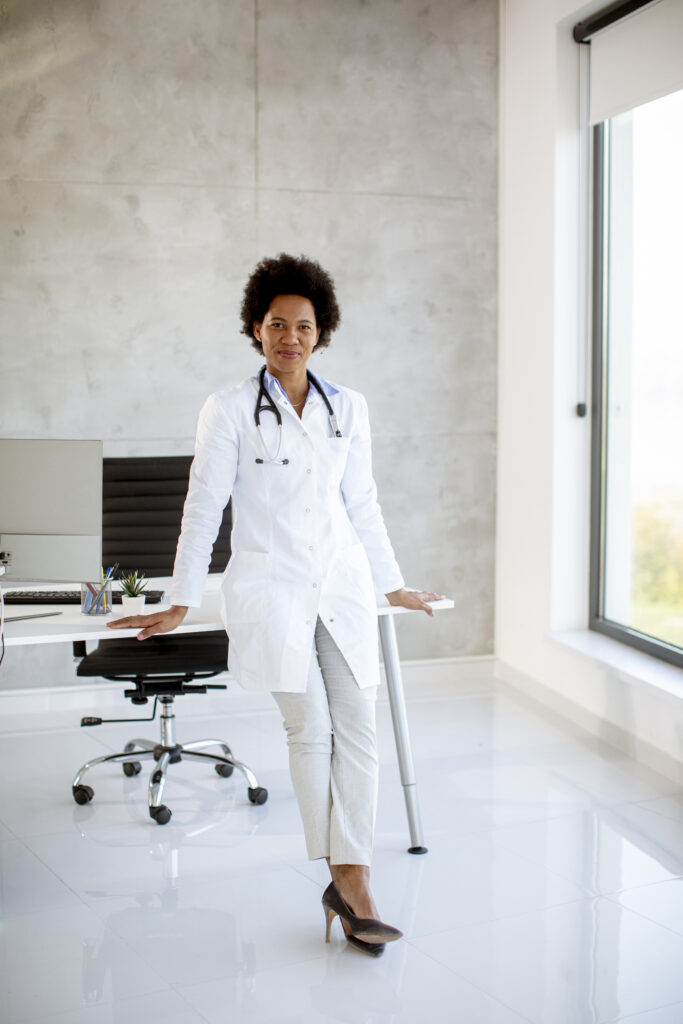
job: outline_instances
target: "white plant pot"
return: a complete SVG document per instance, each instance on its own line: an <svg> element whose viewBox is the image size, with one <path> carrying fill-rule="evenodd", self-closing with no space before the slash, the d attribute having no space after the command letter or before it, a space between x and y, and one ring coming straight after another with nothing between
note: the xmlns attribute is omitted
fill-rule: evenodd
<svg viewBox="0 0 683 1024"><path fill-rule="evenodd" d="M143 594L136 597L131 597L124 594L122 596L122 608L124 616L137 615L142 614L145 604L145 595Z"/></svg>

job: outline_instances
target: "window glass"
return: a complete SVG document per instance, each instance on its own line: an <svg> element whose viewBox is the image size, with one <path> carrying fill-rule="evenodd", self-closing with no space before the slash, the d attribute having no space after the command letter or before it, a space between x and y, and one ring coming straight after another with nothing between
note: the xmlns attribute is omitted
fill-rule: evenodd
<svg viewBox="0 0 683 1024"><path fill-rule="evenodd" d="M605 490L603 572L603 617L683 649L683 90L613 118L608 124L607 250Z"/></svg>

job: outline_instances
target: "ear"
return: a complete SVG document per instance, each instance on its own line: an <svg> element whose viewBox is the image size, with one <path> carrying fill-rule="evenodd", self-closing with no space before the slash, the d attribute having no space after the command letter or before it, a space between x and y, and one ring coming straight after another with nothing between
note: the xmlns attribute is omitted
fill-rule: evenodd
<svg viewBox="0 0 683 1024"><path fill-rule="evenodd" d="M261 336L260 338L262 322L253 322L252 333L254 338L257 342L261 343Z"/></svg>

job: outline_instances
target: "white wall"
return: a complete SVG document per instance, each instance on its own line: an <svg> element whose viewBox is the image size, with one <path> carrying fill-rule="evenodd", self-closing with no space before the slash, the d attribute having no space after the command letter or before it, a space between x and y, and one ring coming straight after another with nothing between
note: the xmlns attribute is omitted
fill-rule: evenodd
<svg viewBox="0 0 683 1024"><path fill-rule="evenodd" d="M499 299L499 372L496 576L496 652L501 676L661 771L683 776L683 673L605 638L586 633L588 617L590 418L577 419L573 407L589 398L581 384L586 338L582 285L585 280L580 222L579 127L579 48L570 35L574 23L605 4L577 4L571 0L501 0Z"/></svg>

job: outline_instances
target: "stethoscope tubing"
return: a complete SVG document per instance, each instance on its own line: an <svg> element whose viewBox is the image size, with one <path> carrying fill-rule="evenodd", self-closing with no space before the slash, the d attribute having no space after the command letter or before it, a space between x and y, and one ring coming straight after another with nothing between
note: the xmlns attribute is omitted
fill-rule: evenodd
<svg viewBox="0 0 683 1024"><path fill-rule="evenodd" d="M254 419L264 453L268 459L255 459L257 464L276 463L282 465L290 464L288 459L279 459L282 442L282 416L265 385L265 378L266 366L261 369L259 376L259 388L254 413ZM260 424L260 416L263 411L270 411L275 415L278 427L278 446L275 455L271 456L262 434ZM306 373L309 384L318 391L327 409L333 435L339 439L343 436L339 428L337 420L330 402L316 378L307 369ZM262 404L265 398L266 405Z"/></svg>

